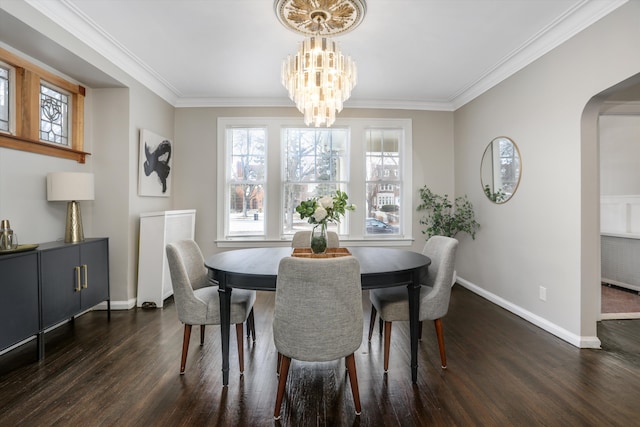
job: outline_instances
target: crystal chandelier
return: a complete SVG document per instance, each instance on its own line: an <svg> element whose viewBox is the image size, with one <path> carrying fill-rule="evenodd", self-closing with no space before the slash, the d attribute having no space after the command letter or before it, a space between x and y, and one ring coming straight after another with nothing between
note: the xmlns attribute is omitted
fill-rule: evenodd
<svg viewBox="0 0 640 427"><path fill-rule="evenodd" d="M294 57L288 56L283 63L282 70L282 83L289 92L289 96L304 115L304 121L307 126L312 124L316 127L324 126L329 127L335 122L336 113L343 109L343 102L350 97L352 88L356 85L356 66L349 56L345 57L339 49L335 41L327 37L313 36L302 41L298 52Z"/></svg>
<svg viewBox="0 0 640 427"><path fill-rule="evenodd" d="M283 63L281 73L282 82L296 106L304 115L304 121L306 125L331 127L335 120L336 114L342 110L344 102L351 96L351 92L357 81L357 71L356 66L349 56L343 55L336 42L327 36L349 31L360 23L364 15L365 7L364 0L276 0L275 6L278 17L286 27L307 35L312 34L301 43L295 56L288 56Z"/></svg>

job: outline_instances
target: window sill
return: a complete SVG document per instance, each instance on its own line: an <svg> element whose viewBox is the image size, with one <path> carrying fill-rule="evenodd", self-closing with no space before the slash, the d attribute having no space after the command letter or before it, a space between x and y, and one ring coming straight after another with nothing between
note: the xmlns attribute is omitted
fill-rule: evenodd
<svg viewBox="0 0 640 427"><path fill-rule="evenodd" d="M86 157L89 153L68 148L15 136L8 134L0 134L0 147L8 148L18 150L73 160L77 161L79 163L85 163Z"/></svg>
<svg viewBox="0 0 640 427"><path fill-rule="evenodd" d="M354 247L364 246L387 247L407 247L413 245L413 239L409 238L398 237L396 238L383 238L340 239L340 246L345 247L353 246ZM285 247L291 245L291 239L283 240L252 239L244 238L246 239L228 240L221 240L215 241L216 246L220 248L246 248L269 247Z"/></svg>

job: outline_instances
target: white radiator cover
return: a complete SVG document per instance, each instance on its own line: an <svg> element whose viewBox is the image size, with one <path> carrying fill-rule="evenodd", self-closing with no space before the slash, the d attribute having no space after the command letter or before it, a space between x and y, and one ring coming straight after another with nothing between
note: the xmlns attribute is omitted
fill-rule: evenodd
<svg viewBox="0 0 640 427"><path fill-rule="evenodd" d="M140 238L139 245L137 306L141 307L144 302L154 302L158 308L163 307L164 300L173 294L170 275L165 248L167 244L186 239L194 239L195 233L195 210L174 210L168 211L153 212L140 214Z"/></svg>

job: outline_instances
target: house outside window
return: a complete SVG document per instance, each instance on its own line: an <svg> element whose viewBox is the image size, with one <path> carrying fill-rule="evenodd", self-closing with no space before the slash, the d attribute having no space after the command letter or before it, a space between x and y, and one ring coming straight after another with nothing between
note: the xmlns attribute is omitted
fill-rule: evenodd
<svg viewBox="0 0 640 427"><path fill-rule="evenodd" d="M218 119L218 212L217 245L222 246L255 246L257 241L272 242L285 242L290 240L295 232L313 227L305 220L301 220L295 209L305 199L334 194L338 188L348 194L350 203L356 204L356 210L347 213L340 224L329 225L331 229L339 233L341 240L349 243L411 245L412 196L411 191L411 119L338 119L331 129L303 127L299 118L260 118L236 117ZM373 229L371 220L377 221Z"/></svg>
<svg viewBox="0 0 640 427"><path fill-rule="evenodd" d="M402 217L402 192L403 186L402 177L403 163L402 151L404 144L404 138L403 129L379 129L373 128L367 130L365 135L366 143L366 195L366 214L370 224L376 224L367 228L367 234L401 234L403 224ZM376 221L382 221L386 226L381 225Z"/></svg>

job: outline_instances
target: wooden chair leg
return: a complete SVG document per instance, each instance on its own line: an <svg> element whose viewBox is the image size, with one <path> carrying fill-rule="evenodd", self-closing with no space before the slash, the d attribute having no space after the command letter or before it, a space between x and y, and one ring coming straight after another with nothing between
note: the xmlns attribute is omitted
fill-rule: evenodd
<svg viewBox="0 0 640 427"><path fill-rule="evenodd" d="M291 360L288 356L281 355L282 361L280 368L280 375L278 385L275 407L274 412L274 419L279 420L281 416L280 415L281 406L284 394L286 382L288 375Z"/></svg>
<svg viewBox="0 0 640 427"><path fill-rule="evenodd" d="M276 374L279 378L280 374L282 359L282 355L279 351L278 353L277 359Z"/></svg>
<svg viewBox="0 0 640 427"><path fill-rule="evenodd" d="M237 343L238 351L239 367L241 375L243 374L244 370L244 357L243 334L243 323L236 324L236 329Z"/></svg>
<svg viewBox="0 0 640 427"><path fill-rule="evenodd" d="M368 339L370 342L373 334L373 331L375 327L375 323L377 312L376 308L372 305L371 308L370 327L369 330Z"/></svg>
<svg viewBox="0 0 640 427"><path fill-rule="evenodd" d="M441 359L442 369L446 369L447 367L446 357L442 323L442 319L436 319L434 321L439 348L440 355Z"/></svg>
<svg viewBox="0 0 640 427"><path fill-rule="evenodd" d="M255 325L254 311L252 307L247 320L247 336L249 339L252 335L252 338L253 342L256 342Z"/></svg>
<svg viewBox="0 0 640 427"><path fill-rule="evenodd" d="M204 345L205 333L205 325L200 325L200 345L202 346Z"/></svg>
<svg viewBox="0 0 640 427"><path fill-rule="evenodd" d="M384 322L384 373L388 372L389 364L389 358L390 346L391 334L392 322Z"/></svg>
<svg viewBox="0 0 640 427"><path fill-rule="evenodd" d="M190 338L192 327L192 325L185 324L184 331L183 342L182 355L180 369L180 375L184 374L186 363L187 357Z"/></svg>
<svg viewBox="0 0 640 427"><path fill-rule="evenodd" d="M361 415L361 409L359 392L357 376L354 354L353 353L345 358L346 362L352 391L354 402L356 415Z"/></svg>

